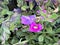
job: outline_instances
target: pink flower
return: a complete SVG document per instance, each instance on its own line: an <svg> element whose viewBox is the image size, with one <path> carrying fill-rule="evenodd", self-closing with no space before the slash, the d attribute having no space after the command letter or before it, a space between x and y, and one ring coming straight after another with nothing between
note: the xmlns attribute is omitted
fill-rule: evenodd
<svg viewBox="0 0 60 45"><path fill-rule="evenodd" d="M34 22L30 24L29 29L30 32L40 32L43 28L41 24L39 22L38 24Z"/></svg>
<svg viewBox="0 0 60 45"><path fill-rule="evenodd" d="M42 11L43 13L47 13L47 10L43 9ZM37 10L37 13L40 14L40 10Z"/></svg>
<svg viewBox="0 0 60 45"><path fill-rule="evenodd" d="M45 10L41 10L44 12L42 13L47 13L47 11Z"/></svg>

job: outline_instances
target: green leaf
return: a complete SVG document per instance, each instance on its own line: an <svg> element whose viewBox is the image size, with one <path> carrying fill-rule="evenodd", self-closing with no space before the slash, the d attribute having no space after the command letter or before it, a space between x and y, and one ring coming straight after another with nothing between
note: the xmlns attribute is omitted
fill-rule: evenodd
<svg viewBox="0 0 60 45"><path fill-rule="evenodd" d="M47 33L51 34L55 34L55 32L53 31L51 26L47 27L46 28Z"/></svg>
<svg viewBox="0 0 60 45"><path fill-rule="evenodd" d="M18 2L17 6L19 7L23 5L23 0L17 0L17 4Z"/></svg>
<svg viewBox="0 0 60 45"><path fill-rule="evenodd" d="M20 8L24 11L29 7L25 5L24 5Z"/></svg>
<svg viewBox="0 0 60 45"><path fill-rule="evenodd" d="M2 44L5 44L5 41L8 40L8 39L10 35L10 33L9 28L4 24L6 23L3 23L1 28L2 28L3 31L0 33L2 33L0 38L2 42Z"/></svg>
<svg viewBox="0 0 60 45"><path fill-rule="evenodd" d="M20 42L22 41L20 41L12 45L23 45L29 41L30 40L26 40L24 41Z"/></svg>
<svg viewBox="0 0 60 45"><path fill-rule="evenodd" d="M56 28L58 29L55 29L56 33L60 33L60 28Z"/></svg>
<svg viewBox="0 0 60 45"><path fill-rule="evenodd" d="M60 23L60 18L59 18L55 21L58 23Z"/></svg>
<svg viewBox="0 0 60 45"><path fill-rule="evenodd" d="M46 14L41 11L40 12L41 16L45 17L44 18L43 22L44 21L46 21L46 19L47 21Z"/></svg>
<svg viewBox="0 0 60 45"><path fill-rule="evenodd" d="M46 7L50 5L50 0L48 0L48 1L45 6L46 6Z"/></svg>
<svg viewBox="0 0 60 45"><path fill-rule="evenodd" d="M10 26L10 30L13 31L16 26L15 27L14 23L11 23Z"/></svg>
<svg viewBox="0 0 60 45"><path fill-rule="evenodd" d="M12 15L14 13L12 12L7 9L4 9L1 11L1 15L6 15L4 14Z"/></svg>
<svg viewBox="0 0 60 45"><path fill-rule="evenodd" d="M19 40L15 37L13 37L12 41L11 39L11 44L17 43L18 41Z"/></svg>
<svg viewBox="0 0 60 45"><path fill-rule="evenodd" d="M9 3L9 0L3 0L5 1L2 3L7 4Z"/></svg>
<svg viewBox="0 0 60 45"><path fill-rule="evenodd" d="M53 37L53 39L55 42L59 41L59 38L57 37Z"/></svg>
<svg viewBox="0 0 60 45"><path fill-rule="evenodd" d="M46 17L46 14L41 11L41 13L40 11L41 16Z"/></svg>
<svg viewBox="0 0 60 45"><path fill-rule="evenodd" d="M60 45L58 43L54 43L53 45Z"/></svg>
<svg viewBox="0 0 60 45"><path fill-rule="evenodd" d="M39 43L40 42L43 42L44 38L43 34L42 36L41 34L38 38Z"/></svg>
<svg viewBox="0 0 60 45"><path fill-rule="evenodd" d="M18 14L18 16L16 16L15 22L16 24L20 24L20 18L21 14Z"/></svg>
<svg viewBox="0 0 60 45"><path fill-rule="evenodd" d="M51 40L49 42L54 40L50 37L48 36L45 37L49 40Z"/></svg>
<svg viewBox="0 0 60 45"><path fill-rule="evenodd" d="M3 9L1 13L1 15L2 15L6 14L7 10L5 9Z"/></svg>
<svg viewBox="0 0 60 45"><path fill-rule="evenodd" d="M0 24L3 22L4 18L1 18L0 20Z"/></svg>
<svg viewBox="0 0 60 45"><path fill-rule="evenodd" d="M47 45L51 45L53 44L49 44Z"/></svg>
<svg viewBox="0 0 60 45"><path fill-rule="evenodd" d="M58 16L56 13L54 13L48 18L56 19Z"/></svg>
<svg viewBox="0 0 60 45"><path fill-rule="evenodd" d="M28 28L26 28L21 31L23 32L27 32L28 30Z"/></svg>
<svg viewBox="0 0 60 45"><path fill-rule="evenodd" d="M34 6L32 2L29 3L30 10L32 10Z"/></svg>
<svg viewBox="0 0 60 45"><path fill-rule="evenodd" d="M10 34L10 31L8 27L4 24L3 23L2 27L4 31L8 34Z"/></svg>
<svg viewBox="0 0 60 45"><path fill-rule="evenodd" d="M7 42L6 41L4 45L11 45Z"/></svg>

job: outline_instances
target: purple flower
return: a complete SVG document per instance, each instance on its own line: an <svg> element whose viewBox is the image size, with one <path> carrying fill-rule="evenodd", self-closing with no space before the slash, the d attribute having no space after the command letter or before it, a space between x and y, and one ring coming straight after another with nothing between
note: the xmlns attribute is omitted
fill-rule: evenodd
<svg viewBox="0 0 60 45"><path fill-rule="evenodd" d="M21 23L24 24L28 25L35 21L36 17L36 15L26 16L22 15L21 18Z"/></svg>
<svg viewBox="0 0 60 45"><path fill-rule="evenodd" d="M46 13L48 11L45 10L45 6L43 4L41 7L43 12Z"/></svg>
<svg viewBox="0 0 60 45"><path fill-rule="evenodd" d="M39 22L38 24L34 22L30 24L29 29L30 32L40 32L43 28L41 24Z"/></svg>
<svg viewBox="0 0 60 45"><path fill-rule="evenodd" d="M42 10L43 13L47 13L47 11L46 10ZM40 14L40 10L37 10L37 13Z"/></svg>
<svg viewBox="0 0 60 45"><path fill-rule="evenodd" d="M19 13L21 13L21 9L17 8L16 9L15 7L13 11Z"/></svg>
<svg viewBox="0 0 60 45"><path fill-rule="evenodd" d="M37 10L37 13L40 14L40 10Z"/></svg>

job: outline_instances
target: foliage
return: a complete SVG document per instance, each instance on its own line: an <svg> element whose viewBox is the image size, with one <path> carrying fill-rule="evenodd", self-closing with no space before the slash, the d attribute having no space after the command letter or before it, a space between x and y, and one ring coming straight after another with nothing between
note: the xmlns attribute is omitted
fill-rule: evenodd
<svg viewBox="0 0 60 45"><path fill-rule="evenodd" d="M1 0L0 3L1 1L0 6L0 45L60 45L59 40L60 42L60 9L59 6L60 8L60 4L59 0L53 0L55 1L49 0L50 1L46 0L41 0L43 1L37 0ZM29 30L30 24L28 25L23 24L22 25L21 20L22 22L21 17L23 15L27 17L25 18L28 22L28 20L33 21L32 18L33 19L35 18L32 17L33 18L27 16L37 15L36 16L36 18L35 16L36 20L35 19L36 23L41 23L43 28L43 29L38 32L30 32ZM11 10L13 11L11 11L9 7L10 7L12 8L13 7L15 7ZM17 3L17 7L16 5L14 1L18 2ZM13 5L12 7L11 6L8 7L8 3L10 6L12 4ZM59 5L55 5L55 3L57 4ZM38 11L39 10L41 11Z"/></svg>

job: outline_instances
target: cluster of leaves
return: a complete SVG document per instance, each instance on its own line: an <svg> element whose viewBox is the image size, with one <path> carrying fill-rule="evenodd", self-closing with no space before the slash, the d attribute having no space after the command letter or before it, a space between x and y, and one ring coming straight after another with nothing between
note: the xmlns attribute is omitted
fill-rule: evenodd
<svg viewBox="0 0 60 45"><path fill-rule="evenodd" d="M50 14L51 12L51 16L49 18L55 19L54 20L54 22L49 22L49 20L45 18L45 20L44 21L40 20L42 21L38 21L43 24L44 29L40 32L39 33L35 33L27 31L28 30L28 26L21 24L20 20L21 22L20 17L22 15L29 15L36 14L36 16L39 16L40 15L46 17L46 14L41 11L39 15L36 13L37 10L41 10L41 9L40 5L42 5L43 2L44 3L43 1L36 0L31 2L27 2L27 4L25 0L14 0L17 1L17 6L15 7L19 8L18 7L22 10L20 10L21 12L20 13L16 12L12 11L14 10L10 11L10 9L7 5L11 2L11 3L13 6L12 1L13 0L3 0L5 1L0 1L1 2L0 5L0 45L60 45L59 42L60 38L60 8L58 7L60 7L60 5L58 6L57 6L59 9L58 9L59 11L57 12L52 12L55 11L51 8L52 6L55 10L54 4L51 3L51 0L49 0L45 5L46 9ZM36 5L39 1L41 4L38 5Z"/></svg>

